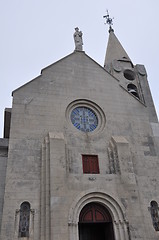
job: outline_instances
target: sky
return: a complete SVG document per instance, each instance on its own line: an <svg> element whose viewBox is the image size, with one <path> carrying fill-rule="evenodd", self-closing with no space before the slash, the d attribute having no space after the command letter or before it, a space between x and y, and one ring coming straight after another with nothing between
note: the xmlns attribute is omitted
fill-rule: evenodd
<svg viewBox="0 0 159 240"><path fill-rule="evenodd" d="M145 65L148 75L148 80L158 115L159 117L159 99L158 95L159 89L159 80L157 76L159 67L159 29L158 25L159 21L159 0L108 0L79 0L81 1L70 0L0 0L0 27L1 31L0 48L0 71L1 69L0 81L0 137L3 137L3 130L4 108L12 106L12 91L39 75L42 69L73 52L75 47L73 38L74 28L77 27L83 32L84 51L99 64L103 66L108 38L108 26L104 24L103 14L105 16L108 8L110 16L113 18L113 26L115 33L134 64L141 64Z"/></svg>

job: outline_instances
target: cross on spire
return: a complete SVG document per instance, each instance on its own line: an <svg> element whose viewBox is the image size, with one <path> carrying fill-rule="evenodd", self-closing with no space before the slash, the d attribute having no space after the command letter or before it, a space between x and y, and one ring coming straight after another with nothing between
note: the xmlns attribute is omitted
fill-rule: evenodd
<svg viewBox="0 0 159 240"><path fill-rule="evenodd" d="M113 23L113 18L110 18L108 10L106 12L108 13L104 16L102 17L105 18L106 22L104 23L109 25L109 32L114 31L112 27Z"/></svg>

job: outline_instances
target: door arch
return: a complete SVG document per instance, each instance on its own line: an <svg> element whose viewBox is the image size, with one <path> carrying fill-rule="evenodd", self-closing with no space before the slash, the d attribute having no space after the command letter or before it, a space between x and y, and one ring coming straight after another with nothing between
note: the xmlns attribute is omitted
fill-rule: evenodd
<svg viewBox="0 0 159 240"><path fill-rule="evenodd" d="M110 240L114 240L114 234L112 220L111 216L108 210L102 205L96 202L93 202L86 204L83 208L80 213L79 220L79 240L104 240L108 239Z"/></svg>
<svg viewBox="0 0 159 240"><path fill-rule="evenodd" d="M124 209L119 199L116 199L106 193L104 189L100 189L100 191L96 191L96 189L90 189L80 193L73 201L70 207L69 212L68 218L69 234L69 240L79 240L79 217L82 210L87 204L92 203L98 203L100 204L107 209L111 216L113 226L114 234L114 239L117 240L129 240L130 233L129 232L129 224L126 218Z"/></svg>

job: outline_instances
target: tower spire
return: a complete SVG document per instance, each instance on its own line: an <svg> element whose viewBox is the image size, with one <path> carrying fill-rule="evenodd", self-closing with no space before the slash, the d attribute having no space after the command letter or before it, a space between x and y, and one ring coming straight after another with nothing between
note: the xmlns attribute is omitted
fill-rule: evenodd
<svg viewBox="0 0 159 240"><path fill-rule="evenodd" d="M123 47L118 39L114 33L114 32L109 30L109 36L107 48L106 53L105 61L105 65L112 62L114 60L118 60L127 59L128 61L132 61L131 60Z"/></svg>
<svg viewBox="0 0 159 240"><path fill-rule="evenodd" d="M115 60L120 60L124 59L131 62L131 61L128 55L121 44L118 39L114 33L114 31L112 27L113 23L113 19L109 16L108 10L107 9L107 14L104 16L103 17L107 21L104 23L109 25L109 38L106 53L104 65L105 68L108 64L110 64Z"/></svg>

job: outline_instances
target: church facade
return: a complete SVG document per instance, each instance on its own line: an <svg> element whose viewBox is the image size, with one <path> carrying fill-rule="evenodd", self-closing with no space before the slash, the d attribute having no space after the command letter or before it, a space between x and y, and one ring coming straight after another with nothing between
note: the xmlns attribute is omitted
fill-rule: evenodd
<svg viewBox="0 0 159 240"><path fill-rule="evenodd" d="M5 109L4 139L0 139L0 217L1 239L6 240L88 240L157 240L159 236L159 188L159 125L147 79L147 75L144 65L134 65L126 52L115 35L113 29L109 29L109 37L104 67L99 65L83 51L82 33L77 27L74 35L75 45L75 51L69 55L42 70L41 75L17 89L13 93L13 102L12 109Z"/></svg>

